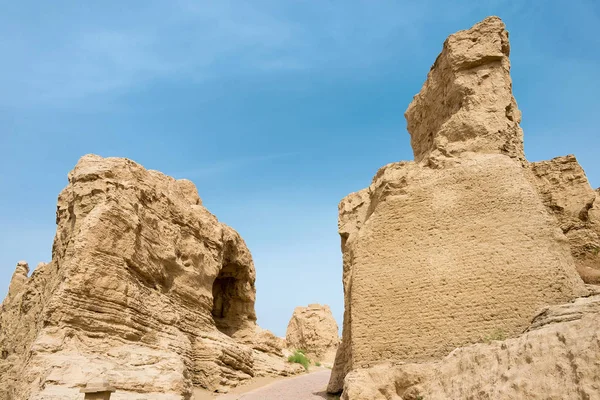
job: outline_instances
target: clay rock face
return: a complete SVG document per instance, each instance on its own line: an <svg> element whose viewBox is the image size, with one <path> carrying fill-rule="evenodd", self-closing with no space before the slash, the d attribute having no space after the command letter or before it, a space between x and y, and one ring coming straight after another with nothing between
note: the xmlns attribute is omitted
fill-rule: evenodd
<svg viewBox="0 0 600 400"><path fill-rule="evenodd" d="M543 306L563 303L589 293L576 271L569 242L546 207L524 158L520 118L511 90L508 55L508 34L499 18L491 16L467 31L462 31L448 38L422 89L407 109L406 118L416 161L392 163L380 169L369 187L346 197L339 205L339 231L342 241L345 308L342 343L338 351L328 390L333 393L341 392L347 372L387 362L428 362L444 356L456 348L476 342L500 329L506 337L513 337L525 330L538 309Z"/></svg>
<svg viewBox="0 0 600 400"><path fill-rule="evenodd" d="M333 362L340 341L338 331L338 326L334 318L328 305L311 304L307 307L296 307L287 327L286 336L286 341L287 347L291 350L301 349L305 351L308 357L316 361Z"/></svg>
<svg viewBox="0 0 600 400"><path fill-rule="evenodd" d="M405 113L416 162L439 155L459 155L464 152L493 153L505 154L518 160L524 160L523 143L523 134L520 127L521 115L512 93L512 83L509 72L510 70L508 33L502 21L497 17L489 17L467 30L453 34L445 41L443 49L431 69L420 93L416 95Z"/></svg>
<svg viewBox="0 0 600 400"><path fill-rule="evenodd" d="M29 272L29 264L25 261L19 261L11 279L6 299L6 303L11 302L18 294L22 292L23 287L26 283L28 278Z"/></svg>
<svg viewBox="0 0 600 400"><path fill-rule="evenodd" d="M588 298L581 298L572 303L545 308L533 321L527 332L517 338L478 344L456 349L440 361L431 363L396 365L389 363L353 371L347 376L343 399L377 400L454 399L542 399L558 400L572 398L600 400L600 362L600 336L600 295Z"/></svg>
<svg viewBox="0 0 600 400"><path fill-rule="evenodd" d="M27 279L27 266L19 264L0 314L0 375L1 399L80 399L79 391L91 379L102 377L116 387L119 398L177 399L188 398L193 386L223 391L261 373L293 373L276 355L277 351L258 344L263 340L255 322L255 271L250 253L238 233L220 222L203 205L192 182L173 179L158 172L147 170L130 160L89 155L82 158L69 176L69 184L59 195L57 211L57 229L50 263L41 265Z"/></svg>
<svg viewBox="0 0 600 400"><path fill-rule="evenodd" d="M342 237L345 274L345 315L343 340L333 372L330 390L340 390L344 373L354 368L385 361L423 361L445 355L455 348L475 341L499 328L511 336L520 333L529 323L539 306L567 301L587 292L575 269L568 242L544 207L524 168L508 156L485 154L463 159L460 163L441 169L431 168L414 163L395 163L382 168L367 190L351 195L340 203L340 233Z"/></svg>
<svg viewBox="0 0 600 400"><path fill-rule="evenodd" d="M555 158L549 161L536 162L530 164L534 177L532 181L536 186L547 208L556 218L561 229L569 240L571 251L576 263L577 269L584 282L591 284L600 284L600 202L598 202L598 192L592 189L582 168L573 155Z"/></svg>
<svg viewBox="0 0 600 400"><path fill-rule="evenodd" d="M274 355L283 356L283 350L286 346L285 339L279 337L267 330L262 329L258 326L255 334L251 341L254 349L267 353L276 354Z"/></svg>

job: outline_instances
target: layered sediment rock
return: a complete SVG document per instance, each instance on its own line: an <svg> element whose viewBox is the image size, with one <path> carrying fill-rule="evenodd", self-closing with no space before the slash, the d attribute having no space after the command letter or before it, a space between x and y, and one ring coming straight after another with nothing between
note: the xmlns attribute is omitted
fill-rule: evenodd
<svg viewBox="0 0 600 400"><path fill-rule="evenodd" d="M193 184L185 180L176 180L126 159L90 156L82 158L69 176L69 184L59 195L57 211L57 231L53 246L51 263L38 266L28 279L26 264L19 263L0 313L0 387L1 399L79 399L79 391L91 379L101 376L117 389L118 398L132 398L179 399L188 398L194 385L221 392L254 376L268 373L289 374L297 370L280 359L282 345L257 328L254 308L255 294L255 271L250 253L238 233L220 222L204 207Z"/></svg>
<svg viewBox="0 0 600 400"><path fill-rule="evenodd" d="M459 399L531 399L558 400L572 398L595 400L600 399L600 336L600 296L594 296L563 305L548 307L535 317L527 332L516 338L500 341L494 340L457 349L439 361L430 363L398 365L387 363L364 369L358 369L348 374L342 399L380 400L401 399L407 400L426 399L436 400Z"/></svg>
<svg viewBox="0 0 600 400"><path fill-rule="evenodd" d="M297 349L301 349L306 352L307 356L313 360L318 361L333 362L340 341L337 324L328 305L311 304L307 307L296 307L289 322L286 333L286 343L289 349L293 350Z"/></svg>
<svg viewBox="0 0 600 400"><path fill-rule="evenodd" d="M339 230L342 240L345 307L342 343L338 351L328 391L334 393L342 390L345 375L351 371L383 363L407 363L430 362L446 355L456 348L474 343L499 331L507 337L514 337L526 330L539 307L567 302L589 293L576 270L569 241L558 227L556 217L548 211L548 203L540 194L536 179L524 157L520 115L511 89L508 35L500 18L489 17L468 30L456 33L448 38L425 83L405 114L416 161L392 163L380 169L369 187L346 197L339 205ZM348 399L362 398L348 393Z"/></svg>

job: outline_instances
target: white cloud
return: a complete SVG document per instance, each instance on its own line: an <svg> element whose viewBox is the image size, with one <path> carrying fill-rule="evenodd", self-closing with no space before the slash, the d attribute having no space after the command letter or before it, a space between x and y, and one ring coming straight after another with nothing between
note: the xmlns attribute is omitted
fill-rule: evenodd
<svg viewBox="0 0 600 400"><path fill-rule="evenodd" d="M124 90L153 79L172 78L199 81L217 76L278 71L296 71L309 68L331 67L337 63L345 68L355 65L367 65L376 61L378 52L372 51L378 40L393 32L403 23L414 24L415 14L401 13L389 13L365 3L353 9L320 3L316 8L306 3L257 2L253 4L223 1L205 2L182 0L169 5L149 6L145 10L121 9L121 23L111 22L113 10L96 9L98 19L84 20L75 11L49 16L62 20L53 22L58 32L47 37L30 21L22 21L5 32L11 39L0 43L0 51L5 61L0 67L0 83L3 89L0 105L30 105L40 103L46 106L63 102L73 103L87 96Z"/></svg>
<svg viewBox="0 0 600 400"><path fill-rule="evenodd" d="M423 50L420 45L433 25L441 21L452 21L499 7L510 13L522 13L524 6L501 0L447 4L426 0L419 2L372 1L342 2L259 1L251 2L177 0L172 2L146 2L143 7L122 6L112 9L105 3L87 3L86 7L63 7L48 3L49 10L39 9L40 26L25 13L10 25L10 12L0 16L0 34L9 39L0 42L0 53L4 58L0 67L1 105L26 106L41 103L45 106L66 103L72 105L88 96L107 93L119 93L153 80L174 79L194 83L217 77L311 70L321 73L370 68L406 52L409 60Z"/></svg>

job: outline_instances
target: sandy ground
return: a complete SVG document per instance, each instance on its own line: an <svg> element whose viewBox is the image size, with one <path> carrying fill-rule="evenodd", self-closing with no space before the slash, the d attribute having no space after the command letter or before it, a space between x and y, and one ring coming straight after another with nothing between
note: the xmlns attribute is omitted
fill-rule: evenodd
<svg viewBox="0 0 600 400"><path fill-rule="evenodd" d="M237 387L231 390L227 395L240 395L261 387L265 386L274 382L279 381L286 378L266 377L257 377L259 378L252 379L250 383ZM225 395L213 393L203 389L194 389L194 395L192 400L214 400L218 398L222 399Z"/></svg>
<svg viewBox="0 0 600 400"><path fill-rule="evenodd" d="M224 395L218 395L202 390L196 390L194 394L194 400L285 400L316 400L335 399L336 397L328 396L325 391L331 372L329 369L320 369L316 371L290 378L258 378L254 380L249 384L236 388L229 393Z"/></svg>

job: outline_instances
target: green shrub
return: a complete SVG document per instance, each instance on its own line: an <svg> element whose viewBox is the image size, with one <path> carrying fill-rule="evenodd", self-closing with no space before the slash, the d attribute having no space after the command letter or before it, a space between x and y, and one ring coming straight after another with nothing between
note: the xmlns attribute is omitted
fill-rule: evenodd
<svg viewBox="0 0 600 400"><path fill-rule="evenodd" d="M320 367L321 365L321 363L319 362L315 362L315 366Z"/></svg>
<svg viewBox="0 0 600 400"><path fill-rule="evenodd" d="M306 356L302 350L296 350L292 356L291 354L288 358L288 362L293 363L298 363L302 365L305 369L307 372L309 368L310 361Z"/></svg>
<svg viewBox="0 0 600 400"><path fill-rule="evenodd" d="M489 344L493 341L501 341L506 339L507 337L506 333L502 330L497 328L494 331L482 338L482 342L483 341Z"/></svg>

